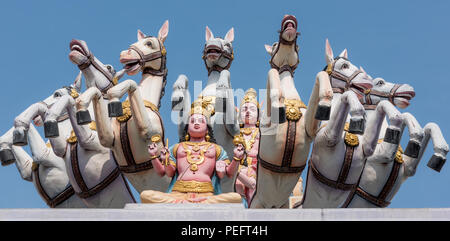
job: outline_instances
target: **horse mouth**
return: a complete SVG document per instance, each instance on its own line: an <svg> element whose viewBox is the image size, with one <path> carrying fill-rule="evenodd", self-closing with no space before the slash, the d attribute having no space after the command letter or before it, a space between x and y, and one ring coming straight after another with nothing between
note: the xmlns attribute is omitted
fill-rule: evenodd
<svg viewBox="0 0 450 241"><path fill-rule="evenodd" d="M209 59L215 59L219 58L222 53L222 49L218 46L214 45L210 45L206 47L205 52L206 52L205 57Z"/></svg>
<svg viewBox="0 0 450 241"><path fill-rule="evenodd" d="M83 43L81 41L73 39L70 43L70 50L74 52L78 52L80 54L85 55L83 56L88 56L88 53L89 51L83 47Z"/></svg>
<svg viewBox="0 0 450 241"><path fill-rule="evenodd" d="M396 105L398 105L402 108L405 108L410 105L410 100L415 96L415 92L411 91L405 91L407 92L402 92L396 93L394 97L394 101L396 101L401 102Z"/></svg>
<svg viewBox="0 0 450 241"><path fill-rule="evenodd" d="M140 65L140 61L137 59L131 59L121 58L120 61L124 65L123 70L124 68L127 73L131 73L134 72L139 69Z"/></svg>
<svg viewBox="0 0 450 241"><path fill-rule="evenodd" d="M413 91L408 91L404 92L400 92L395 94L395 97L399 97L405 99L409 101L410 100L414 97L415 97L415 92Z"/></svg>

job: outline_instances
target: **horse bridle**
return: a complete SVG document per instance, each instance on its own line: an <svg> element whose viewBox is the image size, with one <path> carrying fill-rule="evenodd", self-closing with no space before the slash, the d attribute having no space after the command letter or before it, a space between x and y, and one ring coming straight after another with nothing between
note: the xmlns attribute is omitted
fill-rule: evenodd
<svg viewBox="0 0 450 241"><path fill-rule="evenodd" d="M110 89L113 86L117 84L117 81L111 73L107 71L95 61L95 57L94 56L90 51L86 57L88 58L86 62L82 64L78 65L78 67L81 71L87 68L92 65L93 67L99 71L109 80L110 84L104 88L99 90L103 93L107 93L105 92Z"/></svg>
<svg viewBox="0 0 450 241"><path fill-rule="evenodd" d="M352 85L352 81L358 74L363 73L361 70L357 69L352 75L348 77L338 72L334 71L334 67L336 62L340 59L343 59L348 60L347 58L343 57L336 57L333 62L327 65L324 69L324 70L329 76L342 81L346 83L346 84L344 88L338 87L333 87L332 89L334 93L341 93L341 94L348 90ZM332 84L331 79L330 77L330 84Z"/></svg>
<svg viewBox="0 0 450 241"><path fill-rule="evenodd" d="M202 58L208 71L208 74L209 76L212 71L216 71L220 72L224 70L228 70L230 68L231 64L234 59L234 54L232 46L230 44L231 53L229 53L220 47L216 45L210 45L208 46L205 44L203 52ZM211 49L214 49L219 51L220 53L219 59L222 57L228 59L228 64L224 67L222 67L216 64L209 68L206 61L207 59L206 54L207 56L207 51Z"/></svg>
<svg viewBox="0 0 450 241"><path fill-rule="evenodd" d="M161 104L161 100L165 93L165 87L167 82L167 78L168 70L166 67L166 57L167 52L162 42L156 37L152 36L148 36L144 38L155 38L159 41L160 50L149 54L145 54L138 48L134 45L132 45L128 48L135 51L140 57L139 64L141 67L143 74L148 74L156 76L162 76L163 80L161 92L160 97L157 108L159 109ZM161 58L161 64L159 69L155 69L151 67L145 67L145 63L156 60Z"/></svg>
<svg viewBox="0 0 450 241"><path fill-rule="evenodd" d="M297 49L298 49L297 43L297 39L300 34L299 32L296 33L296 37L291 41L288 41L282 38L283 29L283 25L280 30L279 33L279 41L277 47L272 55L272 56L269 62L272 68L276 69L279 73L280 74L286 71L290 71L292 78L294 75L295 70L300 62L300 61L298 57L298 53ZM278 51L280 47L280 44L288 45L290 46L294 44L295 44L294 48L297 53L297 63L293 66L288 65L290 64L286 64L280 67L279 67L273 63L273 60ZM297 26L297 23L295 19L296 24Z"/></svg>
<svg viewBox="0 0 450 241"><path fill-rule="evenodd" d="M358 74L363 73L361 70L356 70L352 75L348 77L341 74L335 71L334 70L334 66L337 61L342 58L342 59L349 60L344 57L338 57L334 59L333 63L328 64L323 71L326 71L330 77L334 77L336 79L346 82L346 86L343 88L337 87L333 87L332 89L334 93L343 93L349 89L352 85L352 81ZM371 110L375 109L377 105L372 103L370 96L373 95L387 98L394 105L394 100L395 94L398 89L401 85L396 83L391 90L389 94L375 90L371 89L366 89L364 92L365 98L365 102L363 105L366 110ZM330 81L331 83L331 78Z"/></svg>
<svg viewBox="0 0 450 241"><path fill-rule="evenodd" d="M138 48L134 45L132 45L128 48L133 50L140 56L139 65L141 66L143 74L149 74L157 76L163 76L167 75L166 60L166 53L167 53L165 48L161 41L157 38L155 38L159 41L160 50L149 54L145 54ZM161 59L161 64L159 69L154 69L150 67L145 67L146 63L157 59ZM146 38L154 38L156 37L150 36L144 37Z"/></svg>
<svg viewBox="0 0 450 241"><path fill-rule="evenodd" d="M376 108L377 104L373 104L371 99L370 96L372 95L386 98L393 104L394 104L395 92L402 86L399 84L394 84L393 88L392 88L388 94L386 93L371 89L366 90L365 95L365 104L363 105L366 110L372 110Z"/></svg>

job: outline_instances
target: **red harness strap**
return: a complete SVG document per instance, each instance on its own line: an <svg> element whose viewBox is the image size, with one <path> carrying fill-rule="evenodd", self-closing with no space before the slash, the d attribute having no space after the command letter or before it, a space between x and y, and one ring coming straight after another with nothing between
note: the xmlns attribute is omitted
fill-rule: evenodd
<svg viewBox="0 0 450 241"><path fill-rule="evenodd" d="M379 194L380 195L376 196L372 195L361 188L359 186L354 193L369 202L377 206L382 208L386 207L390 205L390 201L386 201L386 198L392 190L396 180L397 180L400 168L402 164L396 161L394 161L393 167L392 167L390 175L382 190Z"/></svg>
<svg viewBox="0 0 450 241"><path fill-rule="evenodd" d="M54 208L60 204L68 199L75 193L73 187L70 185L63 191L55 196L52 200L48 195L43 188L39 177L39 164L37 167L33 169L33 170L35 181L36 186L40 195L44 200L49 207Z"/></svg>
<svg viewBox="0 0 450 241"><path fill-rule="evenodd" d="M288 120L288 126L286 140L285 148L284 152L281 166L278 166L263 160L258 153L258 161L264 168L277 173L299 173L303 171L306 165L295 167L291 167L292 161L292 157L294 150L296 131L296 121Z"/></svg>
<svg viewBox="0 0 450 241"><path fill-rule="evenodd" d="M81 192L76 194L81 198L88 198L98 193L104 189L116 179L120 174L119 168L117 167L104 179L100 183L89 189L82 176L80 171L78 159L77 150L78 142L70 144L71 148L70 150L72 170L74 175L75 180L77 184L81 190Z"/></svg>

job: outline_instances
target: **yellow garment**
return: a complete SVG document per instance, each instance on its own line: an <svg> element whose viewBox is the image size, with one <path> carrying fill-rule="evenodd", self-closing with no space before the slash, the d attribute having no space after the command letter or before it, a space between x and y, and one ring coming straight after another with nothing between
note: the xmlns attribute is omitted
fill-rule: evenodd
<svg viewBox="0 0 450 241"><path fill-rule="evenodd" d="M186 192L188 193L183 192L173 191L170 193L166 193L158 191L148 190L142 192L140 196L142 203L183 203L181 202L198 203L212 204L223 203L242 203L241 196L237 193L232 192L215 195L212 193L198 193ZM196 202L191 200L197 198L207 198L198 202Z"/></svg>

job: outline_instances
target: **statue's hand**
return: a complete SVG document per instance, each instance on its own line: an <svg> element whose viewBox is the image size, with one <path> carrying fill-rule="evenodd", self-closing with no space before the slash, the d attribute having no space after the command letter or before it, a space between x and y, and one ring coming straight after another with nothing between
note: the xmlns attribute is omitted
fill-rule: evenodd
<svg viewBox="0 0 450 241"><path fill-rule="evenodd" d="M156 143L153 142L149 144L148 147L148 151L151 157L159 156L158 149Z"/></svg>
<svg viewBox="0 0 450 241"><path fill-rule="evenodd" d="M168 147L167 149L166 147L162 149L160 153L160 158L163 160L167 160L165 159L169 156L169 152Z"/></svg>
<svg viewBox="0 0 450 241"><path fill-rule="evenodd" d="M226 170L226 163L223 161L218 161L216 164L216 171L219 172L224 173Z"/></svg>

